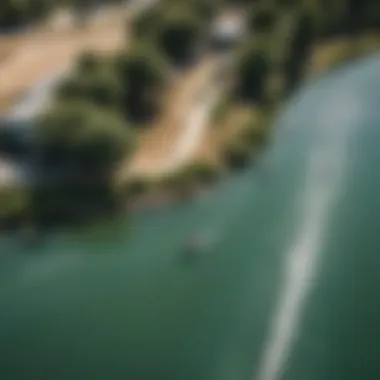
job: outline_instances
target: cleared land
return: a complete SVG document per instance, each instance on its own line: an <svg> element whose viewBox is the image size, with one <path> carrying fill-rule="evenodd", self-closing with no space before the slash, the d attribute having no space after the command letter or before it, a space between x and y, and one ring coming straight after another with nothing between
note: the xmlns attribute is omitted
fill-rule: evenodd
<svg viewBox="0 0 380 380"><path fill-rule="evenodd" d="M84 28L77 28L73 27L52 32L41 30L18 36L0 36L0 113L6 113L19 96L29 88L45 78L59 71L70 67L81 52L85 50L92 50L107 54L113 52L124 44L127 32L124 18L117 16L107 17L103 20L98 19Z"/></svg>

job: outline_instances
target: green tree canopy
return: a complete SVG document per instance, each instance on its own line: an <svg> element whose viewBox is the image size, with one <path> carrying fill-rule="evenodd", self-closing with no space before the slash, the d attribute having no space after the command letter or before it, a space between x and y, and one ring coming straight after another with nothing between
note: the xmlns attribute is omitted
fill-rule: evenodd
<svg viewBox="0 0 380 380"><path fill-rule="evenodd" d="M196 20L201 24L205 25L205 23L211 20L217 8L214 4L217 0L204 1L202 0L161 0L153 7L140 14L137 18L133 20L132 28L134 36L138 38L149 39L153 38L168 24L184 15L189 19Z"/></svg>
<svg viewBox="0 0 380 380"><path fill-rule="evenodd" d="M266 87L265 89L266 82L269 72L269 63L264 50L261 49L260 46L255 45L251 45L242 53L238 60L237 67L237 95L244 100L260 103L265 103Z"/></svg>
<svg viewBox="0 0 380 380"><path fill-rule="evenodd" d="M130 49L119 54L115 59L115 63L116 69L123 81L124 87L131 87L134 89L138 89L142 87L149 87L161 85L164 83L167 73L168 68L167 63L160 53L151 44L135 44Z"/></svg>
<svg viewBox="0 0 380 380"><path fill-rule="evenodd" d="M174 66L175 65L182 65L186 63L191 59L202 36L202 23L196 17L180 12L178 13L174 13L168 17L158 34L158 45Z"/></svg>
<svg viewBox="0 0 380 380"><path fill-rule="evenodd" d="M82 74L87 74L97 72L101 70L105 67L107 62L106 61L103 57L101 57L97 54L91 51L84 51L80 56L77 61L77 71Z"/></svg>
<svg viewBox="0 0 380 380"><path fill-rule="evenodd" d="M154 111L157 101L157 95L165 84L169 68L164 58L150 45L138 45L133 47L128 51L122 53L116 57L115 62L116 69L123 91L123 97L122 99L125 115L133 121L138 121L147 117Z"/></svg>
<svg viewBox="0 0 380 380"><path fill-rule="evenodd" d="M149 9L142 13L132 21L132 26L133 36L136 38L145 38L153 36L159 28L162 22L162 18L165 13L165 9L161 6L163 5L159 4L154 7L149 8Z"/></svg>
<svg viewBox="0 0 380 380"><path fill-rule="evenodd" d="M123 119L116 114L82 102L63 102L57 104L52 110L41 119L37 126L41 145L40 150L45 160L57 158L68 166L80 170L88 170L95 173L101 171L108 170L130 151L133 145L133 135Z"/></svg>
<svg viewBox="0 0 380 380"><path fill-rule="evenodd" d="M248 18L248 25L250 29L253 33L271 32L276 22L276 18L277 14L275 8L267 6L261 6L259 7L254 7L250 12Z"/></svg>
<svg viewBox="0 0 380 380"><path fill-rule="evenodd" d="M293 88L297 85L303 74L303 71L306 59L314 42L316 37L315 32L315 25L314 20L310 14L306 13L300 13L298 17L295 21L293 32L289 40L289 47L287 56L285 63L286 87L288 92L293 90Z"/></svg>
<svg viewBox="0 0 380 380"><path fill-rule="evenodd" d="M75 75L62 84L58 91L59 97L63 99L72 99L87 100L97 105L105 107L109 107L117 109L121 106L123 89L119 79L115 72L110 71L103 71L79 75L80 74Z"/></svg>
<svg viewBox="0 0 380 380"><path fill-rule="evenodd" d="M15 1L6 0L0 2L0 28L16 27L20 26L26 23L30 20L30 1L23 1L25 0Z"/></svg>

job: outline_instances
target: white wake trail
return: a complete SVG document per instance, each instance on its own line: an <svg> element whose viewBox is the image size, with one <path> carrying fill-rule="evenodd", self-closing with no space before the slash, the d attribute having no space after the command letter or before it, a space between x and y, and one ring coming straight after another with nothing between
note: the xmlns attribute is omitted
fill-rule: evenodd
<svg viewBox="0 0 380 380"><path fill-rule="evenodd" d="M298 231L286 255L287 264L283 288L266 343L260 368L254 379L263 380L276 380L281 379L285 365L297 335L304 303L313 284L313 280L316 274L321 245L327 222L329 206L334 199L339 193L346 162L349 137L358 109L357 101L349 97L342 98L340 92L341 104L331 103L333 107L325 112L321 121L322 141L314 149L307 164L307 175L305 188L302 196L300 226Z"/></svg>

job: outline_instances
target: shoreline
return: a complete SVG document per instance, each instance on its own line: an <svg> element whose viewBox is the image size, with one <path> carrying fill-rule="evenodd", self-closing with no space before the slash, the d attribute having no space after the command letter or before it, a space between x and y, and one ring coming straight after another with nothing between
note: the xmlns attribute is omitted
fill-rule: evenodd
<svg viewBox="0 0 380 380"><path fill-rule="evenodd" d="M137 196L134 200L126 202L125 210L129 213L136 215L143 213L159 211L163 210L169 206L178 204L195 199L203 196L209 193L214 189L213 185L209 186L205 185L199 185L195 186L185 194L181 195L168 191L152 191L148 193Z"/></svg>
<svg viewBox="0 0 380 380"><path fill-rule="evenodd" d="M142 214L154 212L161 212L170 206L178 205L185 202L198 199L198 198L208 194L214 189L215 184L209 185L204 184L192 187L185 194L179 194L169 190L163 191L154 190L144 194L139 195L126 201L121 202L125 206L120 208L116 207L111 207L107 209L100 207L98 210L95 205L90 212L80 212L71 219L61 219L57 216L56 220L46 221L33 221L26 214L20 215L12 216L4 220L0 220L0 236L9 236L13 234L21 234L27 238L32 237L34 238L56 228L66 227L73 228L100 222L100 223L121 217L137 216Z"/></svg>

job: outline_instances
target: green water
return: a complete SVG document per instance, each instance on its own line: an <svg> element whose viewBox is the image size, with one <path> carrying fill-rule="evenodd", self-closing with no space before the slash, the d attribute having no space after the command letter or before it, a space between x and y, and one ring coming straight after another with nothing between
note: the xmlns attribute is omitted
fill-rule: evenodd
<svg viewBox="0 0 380 380"><path fill-rule="evenodd" d="M50 234L37 246L29 247L18 237L0 237L0 380L7 380L249 380L379 380L380 310L377 300L380 287L380 236L378 232L380 179L377 168L380 159L380 59L375 56L309 85L289 104L278 122L278 128L270 147L259 163L221 183L213 192L200 199L137 216L131 227L127 222L80 231L58 231ZM189 266L181 261L181 249L187 237L199 231L213 238L213 243L205 255Z"/></svg>

